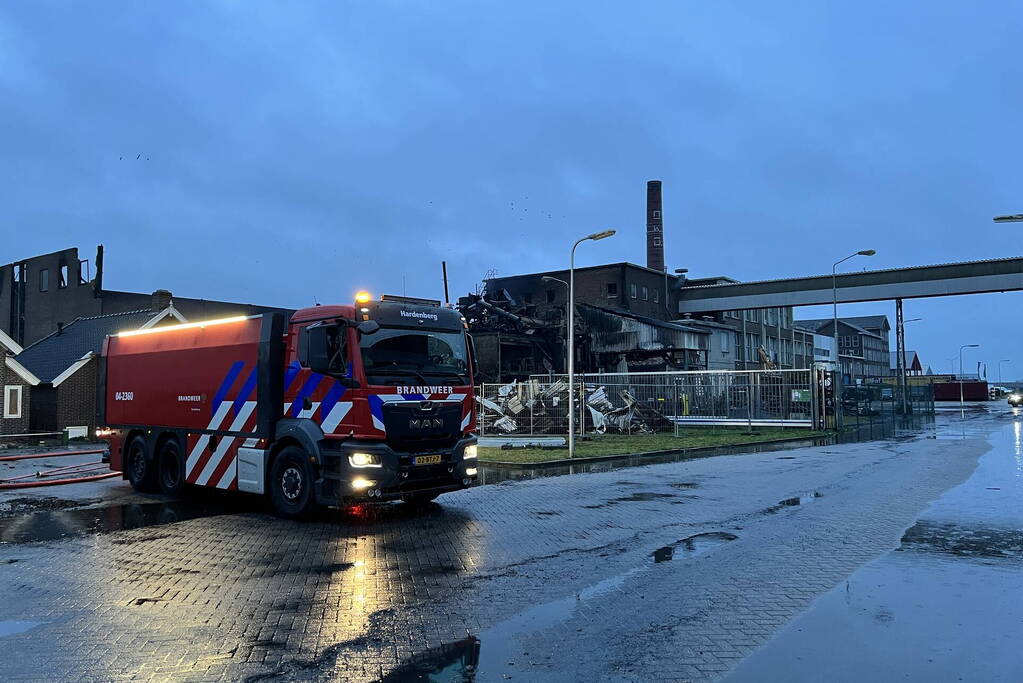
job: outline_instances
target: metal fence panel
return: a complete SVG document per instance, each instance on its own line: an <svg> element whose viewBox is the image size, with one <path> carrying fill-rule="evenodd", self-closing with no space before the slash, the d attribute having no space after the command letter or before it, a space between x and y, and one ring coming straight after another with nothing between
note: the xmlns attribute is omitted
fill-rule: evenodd
<svg viewBox="0 0 1023 683"><path fill-rule="evenodd" d="M735 425L813 427L818 390L813 370L779 370L775 371L708 371L586 374L577 376L578 422L580 432L646 433L672 431L686 425ZM510 384L484 384L479 387L477 401L481 434L535 435L540 434L566 434L568 426L568 385L566 376L543 375Z"/></svg>

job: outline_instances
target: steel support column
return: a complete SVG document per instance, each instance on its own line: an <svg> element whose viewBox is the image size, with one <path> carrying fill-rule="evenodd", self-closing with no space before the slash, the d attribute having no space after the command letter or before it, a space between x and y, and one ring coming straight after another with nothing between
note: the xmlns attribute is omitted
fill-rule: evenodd
<svg viewBox="0 0 1023 683"><path fill-rule="evenodd" d="M900 394L900 402L903 416L908 414L907 390L906 365L906 356L904 330L903 299L896 299L896 309L897 373L898 383Z"/></svg>

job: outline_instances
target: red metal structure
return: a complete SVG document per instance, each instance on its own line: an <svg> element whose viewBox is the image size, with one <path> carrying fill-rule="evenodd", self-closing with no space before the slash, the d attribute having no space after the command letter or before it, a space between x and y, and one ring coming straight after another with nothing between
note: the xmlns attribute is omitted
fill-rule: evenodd
<svg viewBox="0 0 1023 683"><path fill-rule="evenodd" d="M269 495L280 515L297 517L318 504L340 506L370 500L426 501L472 484L477 475L471 344L460 314L433 301L385 296L379 302L360 295L354 305L318 306L297 311L286 324L280 313L135 330L108 337L103 348L99 387L99 418L110 444L110 467L122 471L135 488L176 494L187 484Z"/></svg>

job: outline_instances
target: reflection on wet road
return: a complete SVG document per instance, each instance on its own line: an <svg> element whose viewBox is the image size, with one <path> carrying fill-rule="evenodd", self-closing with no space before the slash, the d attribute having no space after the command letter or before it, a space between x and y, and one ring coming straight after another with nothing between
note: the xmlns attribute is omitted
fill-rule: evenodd
<svg viewBox="0 0 1023 683"><path fill-rule="evenodd" d="M1018 642L1023 629L1023 439L1019 411L993 406L987 412L974 411L947 423L937 434L942 441L997 431L989 437L994 448L982 457L972 477L934 502L904 534L899 548L859 569L735 670L728 681L788 680L793 681L902 680L1023 681L1023 661Z"/></svg>

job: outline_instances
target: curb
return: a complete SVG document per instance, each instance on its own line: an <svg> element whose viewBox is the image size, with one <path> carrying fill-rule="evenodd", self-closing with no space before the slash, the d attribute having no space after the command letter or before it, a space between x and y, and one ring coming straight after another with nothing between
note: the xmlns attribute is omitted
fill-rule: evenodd
<svg viewBox="0 0 1023 683"><path fill-rule="evenodd" d="M653 451L552 460L529 463L483 460L478 461L480 465L524 469L541 469L549 467L562 467L571 465L600 462L630 458L639 458L679 454L683 455L691 453L695 454L708 453L719 451L723 456L731 449L770 444L806 441L834 438L835 433L830 432L823 435L811 436L788 437L748 442L744 442L719 446L705 446L689 448L668 449Z"/></svg>

